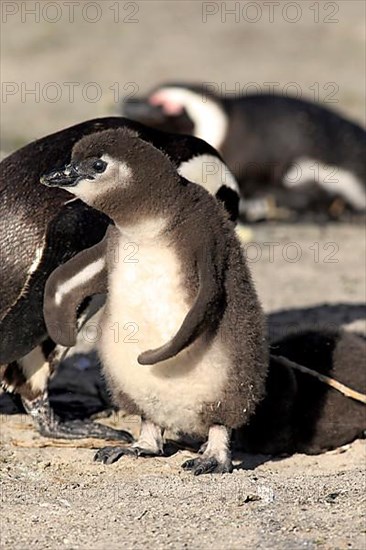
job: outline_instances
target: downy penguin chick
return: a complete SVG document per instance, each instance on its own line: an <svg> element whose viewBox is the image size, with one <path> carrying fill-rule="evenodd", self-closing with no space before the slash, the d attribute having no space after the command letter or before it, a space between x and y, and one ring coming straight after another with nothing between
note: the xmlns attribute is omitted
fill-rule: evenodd
<svg viewBox="0 0 366 550"><path fill-rule="evenodd" d="M55 271L47 281L44 302L45 321L51 337L60 344L69 346L75 343L77 307L85 297L95 293L108 292L99 345L99 351L105 375L118 407L142 417L141 436L131 448L105 447L96 454L96 460L111 464L124 454L162 454L164 429L200 437L209 437L201 456L182 465L196 474L232 471L229 443L231 430L247 423L263 397L267 367L267 351L263 315L239 241L223 207L204 189L180 176L167 156L153 146L141 140L134 131L118 129L83 138L74 146L71 163L63 169L44 176L41 182L49 186L63 187L88 204L110 217L114 223L101 243L79 254ZM131 243L135 246L135 257L131 258Z"/></svg>

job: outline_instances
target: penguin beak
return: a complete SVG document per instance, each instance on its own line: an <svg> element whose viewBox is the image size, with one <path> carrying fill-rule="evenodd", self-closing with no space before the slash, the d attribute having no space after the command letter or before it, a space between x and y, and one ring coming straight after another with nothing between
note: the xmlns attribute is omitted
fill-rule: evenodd
<svg viewBox="0 0 366 550"><path fill-rule="evenodd" d="M160 105L152 105L146 99L136 100L131 99L126 101L123 105L123 116L130 119L142 122L146 124L155 124L163 122L166 118Z"/></svg>
<svg viewBox="0 0 366 550"><path fill-rule="evenodd" d="M62 170L55 170L50 172L46 174L41 177L40 182L44 185L51 187L72 187L76 186L79 181L85 177L78 169L77 165L74 163L70 163Z"/></svg>

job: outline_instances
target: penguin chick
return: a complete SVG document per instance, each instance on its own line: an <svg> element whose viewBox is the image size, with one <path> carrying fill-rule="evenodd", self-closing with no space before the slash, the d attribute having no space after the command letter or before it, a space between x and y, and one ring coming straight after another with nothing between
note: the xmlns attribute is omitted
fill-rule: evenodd
<svg viewBox="0 0 366 550"><path fill-rule="evenodd" d="M150 144L144 142L132 131L124 129L104 132L84 138L75 145L70 165L42 177L42 184L64 188L114 221L101 243L79 254L55 271L47 281L44 300L44 314L48 330L54 340L63 345L73 345L76 335L76 313L78 305L85 297L95 293L108 292L98 347L105 375L118 407L143 418L140 439L130 448L107 447L97 452L96 460L110 464L125 454L162 454L163 430L168 429L181 433L208 438L201 457L183 463L183 468L192 470L197 475L210 472L230 472L232 467L229 445L231 430L246 423L263 397L268 360L263 315L238 238L221 205L203 188L179 176L167 156ZM129 245L135 245L134 261L126 261Z"/></svg>

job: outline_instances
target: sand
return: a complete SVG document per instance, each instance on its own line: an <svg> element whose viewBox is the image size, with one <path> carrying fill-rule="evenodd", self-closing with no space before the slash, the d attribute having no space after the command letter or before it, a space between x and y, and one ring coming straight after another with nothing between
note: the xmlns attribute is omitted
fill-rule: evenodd
<svg viewBox="0 0 366 550"><path fill-rule="evenodd" d="M181 450L168 458L144 459L125 458L111 467L94 463L90 440L82 448L66 446L39 437L26 416L1 417L1 470L2 482L1 547L8 550L38 549L95 550L124 548L253 549L352 548L360 550L366 547L365 450L364 441L318 456L297 455L275 460L260 456L236 456L237 469L232 475L194 477L179 468L190 452ZM97 2L103 14L95 24L81 18L82 2L75 10L74 23L70 22L63 2L59 2L63 18L54 24L46 21L56 15L52 8L36 22L26 13L22 22L21 3L8 3L20 8L18 13L2 20L2 80L9 84L2 102L2 149L8 152L36 137L93 116L104 116L119 111L114 93L118 87L120 99L130 93L144 92L158 82L169 80L207 80L222 89L241 88L254 81L263 89L266 82L278 82L279 91L294 81L305 98L319 91L319 101L337 100L331 105L363 124L364 120L365 71L364 30L365 3L349 1L339 2L297 2L302 11L299 21L291 23L284 18L294 17L288 2L282 2L272 24L263 4L261 19L255 23L246 21L241 14L237 23L219 12L202 21L202 2L158 2L120 3L120 18L138 18L138 22L113 22L112 2ZM307 225L285 226L264 225L253 228L248 254L257 289L267 313L289 310L271 330L281 336L295 319L297 323L346 325L348 329L365 331L365 322L356 306L365 302L365 231L359 226L329 224L323 227ZM89 101L81 90L93 81L103 91L98 102ZM136 418L111 422L135 433L139 426ZM79 82L72 102L65 82ZM51 101L53 81L62 90L59 100ZM319 9L319 23L314 21L316 5ZM24 93L33 86L36 96ZM338 18L339 22L325 22L325 18ZM245 15L253 20L254 12L247 11ZM212 8L222 10L220 1ZM95 17L90 7L89 18Z"/></svg>

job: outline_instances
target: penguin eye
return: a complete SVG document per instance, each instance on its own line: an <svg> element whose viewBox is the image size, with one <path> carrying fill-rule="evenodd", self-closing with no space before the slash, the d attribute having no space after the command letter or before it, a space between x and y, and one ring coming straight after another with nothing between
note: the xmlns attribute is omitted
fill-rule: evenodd
<svg viewBox="0 0 366 550"><path fill-rule="evenodd" d="M98 173L102 173L106 170L107 164L106 162L100 159L98 159L93 163L92 168Z"/></svg>

